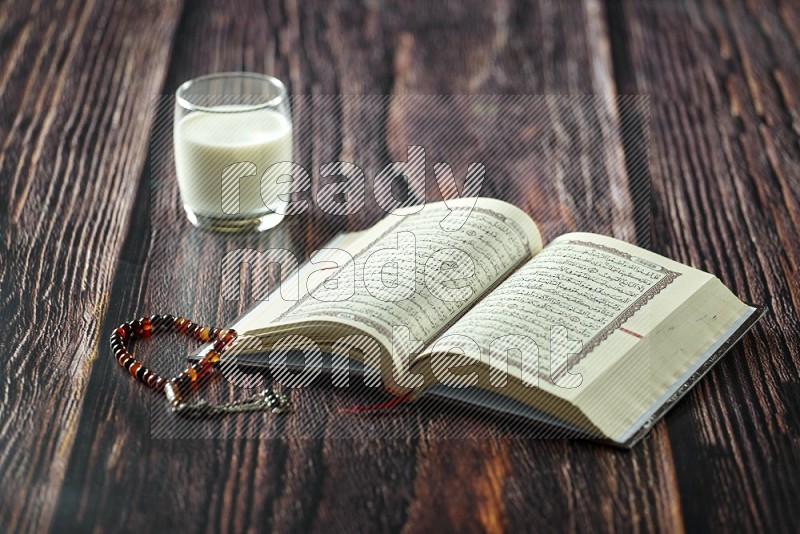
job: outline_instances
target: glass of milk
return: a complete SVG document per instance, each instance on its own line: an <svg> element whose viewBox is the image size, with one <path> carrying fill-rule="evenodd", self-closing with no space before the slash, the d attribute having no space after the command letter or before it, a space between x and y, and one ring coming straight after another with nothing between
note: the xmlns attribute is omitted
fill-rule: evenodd
<svg viewBox="0 0 800 534"><path fill-rule="evenodd" d="M228 232L268 230L278 224L284 217L291 182L274 171L264 174L271 166L292 161L292 121L285 87L277 78L255 73L221 73L201 77L186 82L179 87L176 93L174 132L174 150L177 176L182 203L190 222L200 228Z"/></svg>

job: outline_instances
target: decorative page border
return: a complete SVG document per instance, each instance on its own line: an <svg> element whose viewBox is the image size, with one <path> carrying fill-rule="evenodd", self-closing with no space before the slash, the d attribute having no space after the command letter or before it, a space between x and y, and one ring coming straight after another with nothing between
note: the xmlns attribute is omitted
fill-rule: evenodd
<svg viewBox="0 0 800 534"><path fill-rule="evenodd" d="M639 263L657 272L663 273L663 277L626 308L586 343L580 353L551 374L550 380L558 378L568 371L616 331L647 303L682 274L643 259L646 264ZM635 261L637 257L612 247L597 243L578 240L569 240L565 243L592 248L621 257L629 261Z"/></svg>

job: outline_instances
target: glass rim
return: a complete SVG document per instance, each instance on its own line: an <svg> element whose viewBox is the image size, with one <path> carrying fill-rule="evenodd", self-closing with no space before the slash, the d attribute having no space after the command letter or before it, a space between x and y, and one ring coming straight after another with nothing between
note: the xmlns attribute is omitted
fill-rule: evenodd
<svg viewBox="0 0 800 534"><path fill-rule="evenodd" d="M182 83L175 92L176 100L178 105L190 111L200 111L212 113L236 113L256 110L277 105L286 99L287 94L285 86L282 81L275 77L269 75L251 72L223 72L208 74L193 78ZM241 108L233 109L220 109L219 106L206 106L193 103L186 98L185 93L192 85L200 82L228 78L226 79L241 78L246 78L253 79L267 83L278 89L279 93L278 95L263 103L255 104L244 104Z"/></svg>

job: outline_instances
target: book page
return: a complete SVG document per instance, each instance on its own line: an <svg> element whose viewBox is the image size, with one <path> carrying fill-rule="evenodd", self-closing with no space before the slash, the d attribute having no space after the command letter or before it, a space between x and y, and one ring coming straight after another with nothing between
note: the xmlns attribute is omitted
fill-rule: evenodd
<svg viewBox="0 0 800 534"><path fill-rule="evenodd" d="M406 350L416 353L439 332L475 303L490 288L541 249L541 237L535 225L527 215L516 207L498 200L481 198L432 203L422 208L410 207L388 216L379 226L381 232L371 232L369 243L361 242L358 250L342 249L353 258L328 269L325 277L318 277L319 283L309 283L307 293L291 305L283 306L280 315L266 314L259 330L257 318L248 319L249 335L290 329L294 325L322 325L327 336L337 336L336 328L324 324L345 325L368 334L387 347L391 346L395 328L406 328L408 339Z"/></svg>
<svg viewBox="0 0 800 534"><path fill-rule="evenodd" d="M303 288L308 286L310 276L316 269L316 265L321 263L336 262L341 258L341 250L348 250L352 254L362 250L372 241L372 232L381 233L383 229L388 228L390 221L384 221L369 229L357 232L339 234L312 255L310 262L304 262L295 272L288 276L284 282L287 286ZM279 288L269 294L267 299L257 303L237 319L230 327L245 336L255 335L270 324L293 305L297 299L285 298Z"/></svg>
<svg viewBox="0 0 800 534"><path fill-rule="evenodd" d="M576 397L598 376L617 361L709 280L712 276L615 239L591 234L566 234L556 239L488 295L424 351L422 358L455 348L464 360L481 360L495 372L518 378L530 386L543 388L567 399ZM641 372L649 381L649 368Z"/></svg>

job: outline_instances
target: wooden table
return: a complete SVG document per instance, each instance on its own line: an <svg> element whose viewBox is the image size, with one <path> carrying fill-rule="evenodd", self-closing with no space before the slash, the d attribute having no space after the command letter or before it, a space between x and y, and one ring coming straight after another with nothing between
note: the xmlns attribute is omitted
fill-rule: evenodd
<svg viewBox="0 0 800 534"><path fill-rule="evenodd" d="M596 0L512 2L312 2L179 0L54 2L11 0L0 5L0 305L4 319L0 347L0 520L3 531L82 530L389 530L667 530L702 529L795 530L800 520L800 321L800 137L800 4L786 0L640 3ZM158 94L171 94L181 81L210 71L261 70L286 80L291 94L649 94L649 121L621 136L614 148L619 169L606 178L644 176L651 182L650 234L653 250L716 274L744 300L769 306L769 315L630 453L581 442L497 437L447 439L449 420L423 417L418 434L404 438L324 439L290 432L286 439L154 439L150 417L163 406L122 374L109 354L105 339L113 325L144 313L181 310L207 322L229 322L246 303L221 302L218 288L197 264L205 245L170 227L186 227L174 196L151 196L151 170L158 157L150 142L171 125L153 104ZM326 225L289 225L277 235L295 251L307 254L337 231L373 223L375 212ZM518 177L490 190L537 214L528 200L553 177ZM340 396L298 391L294 400L308 413L334 418ZM359 118L344 115L337 130L357 137ZM173 210L157 221L150 214L166 198ZM490 425L468 416L458 424ZM164 356L161 365L181 367Z"/></svg>

